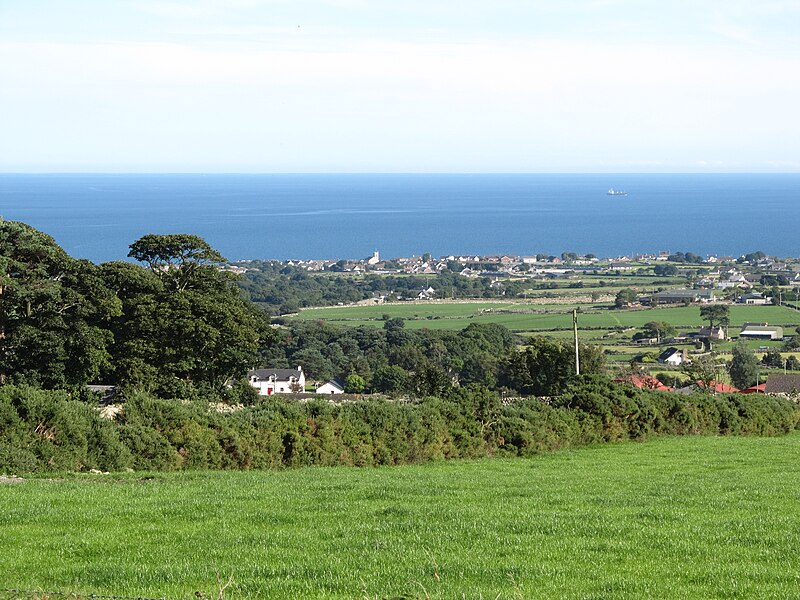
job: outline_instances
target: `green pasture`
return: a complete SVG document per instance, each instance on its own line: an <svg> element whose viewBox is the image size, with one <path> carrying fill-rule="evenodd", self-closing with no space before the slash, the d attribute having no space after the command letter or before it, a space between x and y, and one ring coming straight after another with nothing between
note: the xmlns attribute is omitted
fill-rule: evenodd
<svg viewBox="0 0 800 600"><path fill-rule="evenodd" d="M800 433L780 438L669 438L559 452L528 459L499 459L384 468L319 468L266 472L201 472L57 476L0 485L0 588L157 598L217 598L220 581L234 580L224 598L761 598L796 598L800 584L800 463Z"/></svg>
<svg viewBox="0 0 800 600"><path fill-rule="evenodd" d="M368 325L383 327L382 315L406 319L406 326L410 328L449 329L461 329L472 323L499 323L517 332L572 329L572 305L537 305L521 302L466 302L461 303L395 303L373 306L323 308L303 310L297 318L305 320L326 320L346 326ZM584 304L579 315L579 328L610 329L617 327L631 327L640 328L649 321L664 321L680 328L698 328L708 324L700 318L700 305L673 307L657 307L649 309L614 310L599 308ZM781 306L732 305L730 309L732 333L736 334L744 322L762 322L793 327L800 324L800 312Z"/></svg>
<svg viewBox="0 0 800 600"><path fill-rule="evenodd" d="M464 317L481 313L481 311L517 307L519 303L509 302L444 302L420 303L408 302L390 303L378 305L358 306L331 307L307 309L301 311L296 318L304 320L344 320L348 319L363 320L381 320L384 315L388 315L392 318L398 317L406 319L433 317L445 318Z"/></svg>

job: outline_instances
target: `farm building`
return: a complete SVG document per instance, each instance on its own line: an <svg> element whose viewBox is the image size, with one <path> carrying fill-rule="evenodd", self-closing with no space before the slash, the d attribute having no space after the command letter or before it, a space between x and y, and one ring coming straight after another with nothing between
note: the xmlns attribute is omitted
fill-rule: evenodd
<svg viewBox="0 0 800 600"><path fill-rule="evenodd" d="M741 337L754 339L775 340L779 340L783 338L783 328L779 326L770 326L766 323L757 324L755 323L744 323L738 337Z"/></svg>
<svg viewBox="0 0 800 600"><path fill-rule="evenodd" d="M695 290L679 289L677 290L664 290L647 297L642 298L643 304L659 305L664 304L674 304L703 302L704 303L714 301L714 295L712 290Z"/></svg>

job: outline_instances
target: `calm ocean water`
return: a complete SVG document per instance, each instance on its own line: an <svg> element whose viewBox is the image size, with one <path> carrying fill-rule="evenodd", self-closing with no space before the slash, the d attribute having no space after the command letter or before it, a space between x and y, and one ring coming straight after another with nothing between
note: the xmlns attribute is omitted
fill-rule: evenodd
<svg viewBox="0 0 800 600"><path fill-rule="evenodd" d="M5 219L24 221L52 235L71 255L99 262L125 258L130 244L146 233L192 233L201 236L231 260L254 258L364 258L377 249L386 258L429 252L435 256L453 254L558 254L569 251L607 256L663 250L737 255L757 250L781 256L800 256L800 174L648 175L122 175L85 174L63 175L0 174L0 213ZM628 196L607 196L610 187L628 191Z"/></svg>

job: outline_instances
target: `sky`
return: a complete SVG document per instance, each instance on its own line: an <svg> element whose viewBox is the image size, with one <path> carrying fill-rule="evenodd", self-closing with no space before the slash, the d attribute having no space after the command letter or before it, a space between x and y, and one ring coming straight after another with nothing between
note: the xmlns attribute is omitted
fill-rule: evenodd
<svg viewBox="0 0 800 600"><path fill-rule="evenodd" d="M0 172L800 172L800 0L75 0L0 0Z"/></svg>

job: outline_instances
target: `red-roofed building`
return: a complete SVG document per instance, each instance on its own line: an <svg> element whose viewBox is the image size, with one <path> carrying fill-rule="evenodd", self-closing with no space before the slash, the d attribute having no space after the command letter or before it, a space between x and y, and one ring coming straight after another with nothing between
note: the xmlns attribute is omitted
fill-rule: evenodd
<svg viewBox="0 0 800 600"><path fill-rule="evenodd" d="M739 391L742 393L745 394L761 393L761 394L765 393L766 383L762 383L755 386L750 387Z"/></svg>
<svg viewBox="0 0 800 600"><path fill-rule="evenodd" d="M632 374L627 376L618 378L613 380L614 383L620 383L629 384L641 389L647 389L665 391L672 391L673 389L664 384L656 378L645 374Z"/></svg>
<svg viewBox="0 0 800 600"><path fill-rule="evenodd" d="M689 394L700 391L705 391L708 389L714 393L735 393L740 391L739 389L725 383L714 381L710 382L709 387L706 388L706 383L702 381L697 381L676 391L686 394Z"/></svg>

